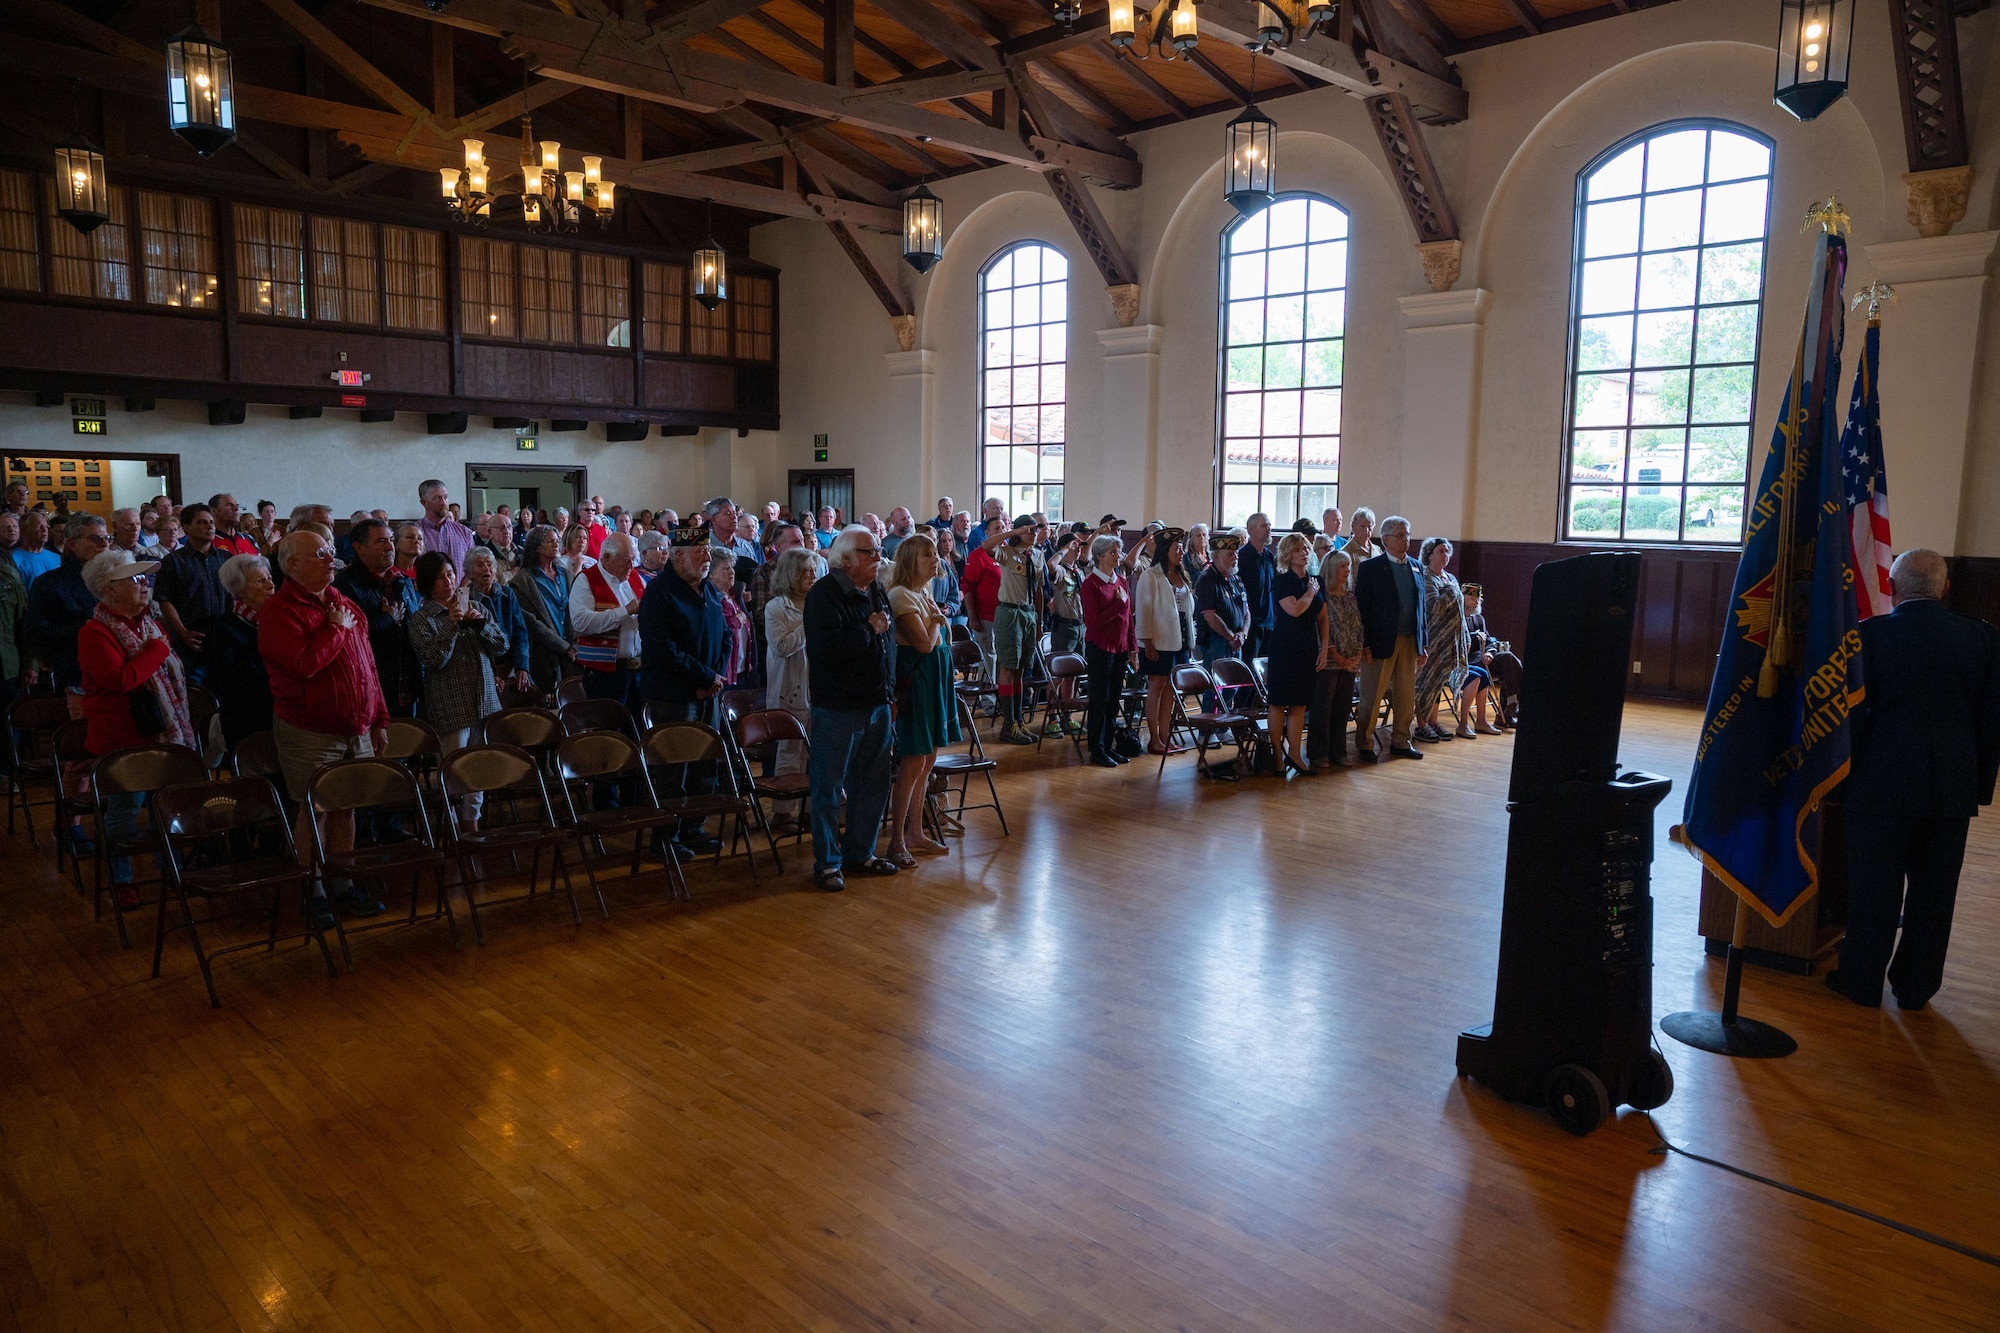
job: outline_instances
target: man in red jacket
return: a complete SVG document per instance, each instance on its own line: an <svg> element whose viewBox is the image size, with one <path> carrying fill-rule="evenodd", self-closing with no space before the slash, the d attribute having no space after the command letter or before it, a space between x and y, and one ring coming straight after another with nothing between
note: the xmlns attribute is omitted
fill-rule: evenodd
<svg viewBox="0 0 2000 1333"><path fill-rule="evenodd" d="M371 756L386 743L389 714L381 691L364 618L356 604L332 587L334 557L331 545L314 531L290 532L275 548L287 578L258 614L258 645L270 682L274 715L274 736L288 790L300 807L295 835L302 855L309 855L311 832L306 796L309 779L320 766L341 759ZM350 851L354 840L353 816L331 815L320 828L328 852ZM348 886L334 900L351 917L383 912L383 904L367 899Z"/></svg>

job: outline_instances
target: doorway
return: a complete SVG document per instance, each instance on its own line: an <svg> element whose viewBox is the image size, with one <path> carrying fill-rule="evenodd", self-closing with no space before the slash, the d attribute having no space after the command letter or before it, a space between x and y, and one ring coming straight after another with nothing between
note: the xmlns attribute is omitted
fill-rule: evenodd
<svg viewBox="0 0 2000 1333"><path fill-rule="evenodd" d="M524 506L534 510L538 518L547 510L560 506L573 512L577 504L588 492L587 468L559 465L525 465L471 464L466 465L465 511L469 516L491 511L505 504L516 514Z"/></svg>
<svg viewBox="0 0 2000 1333"><path fill-rule="evenodd" d="M820 509L831 507L836 510L839 521L844 524L853 522L854 473L852 469L838 470L790 470L789 476L790 513L795 516L805 512L817 513Z"/></svg>
<svg viewBox="0 0 2000 1333"><path fill-rule="evenodd" d="M181 498L179 456L66 452L5 455L4 484L19 483L27 487L29 506L44 505L52 512L81 511L105 515L118 508L139 508L162 494Z"/></svg>

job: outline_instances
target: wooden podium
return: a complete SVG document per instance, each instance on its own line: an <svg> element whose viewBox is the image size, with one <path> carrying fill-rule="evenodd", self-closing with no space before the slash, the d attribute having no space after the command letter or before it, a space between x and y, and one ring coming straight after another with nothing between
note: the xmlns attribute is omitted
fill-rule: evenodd
<svg viewBox="0 0 2000 1333"><path fill-rule="evenodd" d="M1798 909L1784 927L1776 930L1752 912L1745 940L1745 960L1762 966L1810 976L1818 960L1832 951L1844 937L1846 912L1846 857L1843 808L1838 802L1828 802L1822 822L1819 853L1820 891ZM1727 954L1736 917L1736 895L1704 868L1698 910L1698 928L1709 956L1721 957Z"/></svg>

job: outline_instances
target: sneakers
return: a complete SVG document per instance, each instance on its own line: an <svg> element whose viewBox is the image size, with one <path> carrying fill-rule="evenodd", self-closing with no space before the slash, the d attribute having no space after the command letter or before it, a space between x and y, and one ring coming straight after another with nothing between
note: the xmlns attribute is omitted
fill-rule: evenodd
<svg viewBox="0 0 2000 1333"><path fill-rule="evenodd" d="M846 887L842 873L836 869L819 874L815 876L815 886L824 892L833 893L843 892Z"/></svg>
<svg viewBox="0 0 2000 1333"><path fill-rule="evenodd" d="M386 912L386 905L380 901L372 900L360 891L350 890L333 896L333 905L342 915L351 918L367 918Z"/></svg>

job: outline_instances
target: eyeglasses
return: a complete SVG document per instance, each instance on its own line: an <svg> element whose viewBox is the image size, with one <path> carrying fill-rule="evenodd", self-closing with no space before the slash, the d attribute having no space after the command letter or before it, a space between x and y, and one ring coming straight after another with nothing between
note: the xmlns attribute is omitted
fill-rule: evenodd
<svg viewBox="0 0 2000 1333"><path fill-rule="evenodd" d="M858 546L851 548L854 555L879 558L882 554L880 549L873 546L864 548Z"/></svg>

